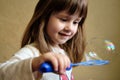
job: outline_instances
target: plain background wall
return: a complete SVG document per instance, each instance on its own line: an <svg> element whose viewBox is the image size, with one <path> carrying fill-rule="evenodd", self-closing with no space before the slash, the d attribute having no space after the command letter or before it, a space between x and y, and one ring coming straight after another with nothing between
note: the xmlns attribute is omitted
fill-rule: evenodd
<svg viewBox="0 0 120 80"><path fill-rule="evenodd" d="M116 50L114 54L108 57L112 58L111 64L103 66L99 66L89 67L84 66L76 67L77 68L73 69L73 73L75 76L75 80L120 80L120 74L119 76L120 70L120 48L119 50L120 46L120 30L120 8L120 0L89 0L89 4L88 15L86 23L86 29L87 39L88 41L92 39L91 38L95 37L99 38L100 37L105 38L110 40L115 44ZM11 57L15 52L19 50L20 46L21 39L26 26L28 23L33 13L34 9L35 6L38 0L0 0L0 62L3 62Z"/></svg>

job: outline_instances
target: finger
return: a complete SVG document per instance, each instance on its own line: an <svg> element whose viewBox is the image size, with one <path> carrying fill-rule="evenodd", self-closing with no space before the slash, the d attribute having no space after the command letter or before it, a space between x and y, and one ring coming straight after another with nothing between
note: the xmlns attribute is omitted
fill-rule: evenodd
<svg viewBox="0 0 120 80"><path fill-rule="evenodd" d="M64 68L65 65L64 58L61 53L60 55L59 53L58 58L59 70L60 73L63 74L65 73L65 66Z"/></svg>
<svg viewBox="0 0 120 80"><path fill-rule="evenodd" d="M54 53L52 52L50 52L43 55L44 62L47 61L51 62L55 71L58 71L58 61Z"/></svg>
<svg viewBox="0 0 120 80"><path fill-rule="evenodd" d="M67 70L65 69L70 67L70 60L67 55L63 55L64 59L64 70Z"/></svg>
<svg viewBox="0 0 120 80"><path fill-rule="evenodd" d="M68 68L70 65L70 61L68 57L69 56L67 56L63 54L59 54L58 57L59 57L58 62L59 60L59 72L63 74L65 73L67 67Z"/></svg>
<svg viewBox="0 0 120 80"><path fill-rule="evenodd" d="M66 58L65 57L66 61L66 67L70 67L70 64L71 62L68 56L65 56Z"/></svg>
<svg viewBox="0 0 120 80"><path fill-rule="evenodd" d="M65 71L68 65L68 60L66 56L67 55L63 55L63 58L64 62L63 60L64 64L64 71Z"/></svg>
<svg viewBox="0 0 120 80"><path fill-rule="evenodd" d="M54 53L51 55L53 55L51 61L52 64L55 72L58 72L58 65L59 67L58 61Z"/></svg>

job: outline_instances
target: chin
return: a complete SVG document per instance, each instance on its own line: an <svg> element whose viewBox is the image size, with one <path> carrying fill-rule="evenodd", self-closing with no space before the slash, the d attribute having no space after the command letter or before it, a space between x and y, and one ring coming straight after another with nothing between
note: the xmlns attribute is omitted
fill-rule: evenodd
<svg viewBox="0 0 120 80"><path fill-rule="evenodd" d="M57 44L63 44L67 42L68 41L61 41Z"/></svg>

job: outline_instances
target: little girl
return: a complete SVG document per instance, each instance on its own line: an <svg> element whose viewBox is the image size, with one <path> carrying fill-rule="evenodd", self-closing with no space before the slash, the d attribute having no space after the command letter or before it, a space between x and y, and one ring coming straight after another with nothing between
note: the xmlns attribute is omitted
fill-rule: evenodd
<svg viewBox="0 0 120 80"><path fill-rule="evenodd" d="M34 12L33 16L27 27L22 40L21 47L21 48L12 58L5 62L0 64L0 80L74 80L72 73L72 69L67 71L66 70L67 67L70 67L70 63L80 62L83 57L83 55L85 47L85 43L84 30L83 32L84 27L83 25L87 15L87 0L39 0ZM42 73L37 70L39 70L39 66L46 61L48 61L52 63L55 72L46 73Z"/></svg>

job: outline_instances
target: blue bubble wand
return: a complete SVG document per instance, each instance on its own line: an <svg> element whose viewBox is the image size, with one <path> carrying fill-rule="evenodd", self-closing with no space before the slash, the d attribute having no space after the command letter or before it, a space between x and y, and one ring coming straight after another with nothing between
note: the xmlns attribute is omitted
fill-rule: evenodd
<svg viewBox="0 0 120 80"><path fill-rule="evenodd" d="M72 67L77 66L95 66L99 65L97 66L108 64L109 62L109 60L91 60L87 61L78 63L71 63L69 68L66 68L66 70L70 70ZM42 73L51 72L55 72L53 66L50 62L45 62L41 64L39 68L39 71Z"/></svg>

